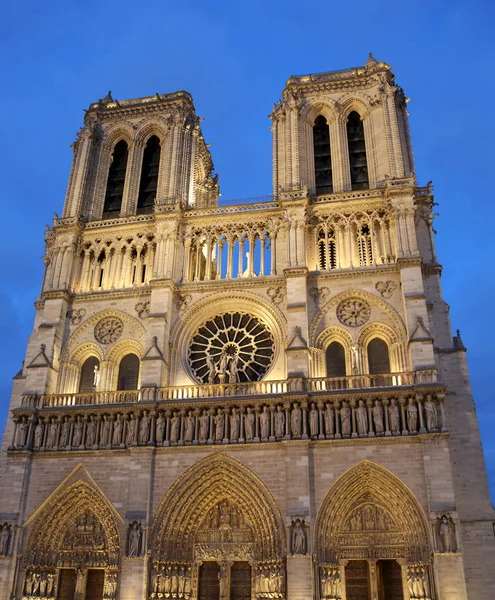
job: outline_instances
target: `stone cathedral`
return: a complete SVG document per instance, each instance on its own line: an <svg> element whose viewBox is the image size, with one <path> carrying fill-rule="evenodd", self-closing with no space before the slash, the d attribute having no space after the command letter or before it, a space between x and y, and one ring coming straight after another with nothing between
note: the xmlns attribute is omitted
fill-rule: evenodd
<svg viewBox="0 0 495 600"><path fill-rule="evenodd" d="M45 273L23 367L15 377L0 466L0 600L489 600L495 598L495 524L462 339L452 333L433 238L434 201L431 185L417 186L404 93L387 64L370 57L364 66L321 74L290 77L270 116L273 139L273 195L264 202L218 206L219 184L190 94L182 91L117 102L110 94L90 106L73 146L74 156L62 215L46 228Z"/></svg>

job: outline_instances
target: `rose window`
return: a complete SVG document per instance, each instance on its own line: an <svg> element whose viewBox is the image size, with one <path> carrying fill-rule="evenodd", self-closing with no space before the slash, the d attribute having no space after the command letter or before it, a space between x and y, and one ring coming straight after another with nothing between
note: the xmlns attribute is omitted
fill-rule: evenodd
<svg viewBox="0 0 495 600"><path fill-rule="evenodd" d="M217 316L203 324L192 338L189 349L189 363L192 373L199 382L207 384L247 382L260 380L266 374L272 363L274 355L274 342L272 334L260 320L247 314L233 312Z"/></svg>
<svg viewBox="0 0 495 600"><path fill-rule="evenodd" d="M113 343L121 336L124 326L122 321L118 318L114 317L108 317L99 321L95 326L94 335L96 340L105 345Z"/></svg>
<svg viewBox="0 0 495 600"><path fill-rule="evenodd" d="M346 326L351 327L357 327L366 323L370 317L370 306L365 301L358 298L351 298L341 302L337 308L337 316L340 322Z"/></svg>

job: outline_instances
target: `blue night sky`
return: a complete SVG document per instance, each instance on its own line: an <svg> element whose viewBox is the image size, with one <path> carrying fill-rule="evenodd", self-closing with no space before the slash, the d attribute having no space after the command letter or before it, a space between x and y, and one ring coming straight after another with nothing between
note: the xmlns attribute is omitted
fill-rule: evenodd
<svg viewBox="0 0 495 600"><path fill-rule="evenodd" d="M491 304L495 296L491 235L493 224L493 199L490 194L495 128L493 101L495 95L493 26L495 10L494 2L417 0L406 3L388 0L334 2L253 0L242 2L188 0L105 3L73 0L5 2L0 23L0 60L3 84L0 156L0 195L6 217L1 239L0 332L0 428L5 422L13 375L19 370L34 317L34 305L42 280L43 229L56 211L61 214L72 154L69 146L82 123L83 109L111 90L116 100L187 89L192 94L198 114L204 118L203 131L220 178L222 202L271 193L271 136L268 116L289 75L342 69L364 64L371 49L376 59L388 62L411 101L409 109L418 180L421 185L433 179L440 216L435 222L438 257L444 268L442 282L454 329L459 328L466 346L493 496L495 492L495 415L491 382L494 332Z"/></svg>

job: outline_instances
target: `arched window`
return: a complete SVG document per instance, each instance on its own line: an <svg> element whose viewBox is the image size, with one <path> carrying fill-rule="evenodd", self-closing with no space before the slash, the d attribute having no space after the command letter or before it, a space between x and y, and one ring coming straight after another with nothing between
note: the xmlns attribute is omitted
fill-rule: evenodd
<svg viewBox="0 0 495 600"><path fill-rule="evenodd" d="M119 366L118 381L118 390L138 390L138 385L140 362L138 357L134 354L127 354L122 359Z"/></svg>
<svg viewBox="0 0 495 600"><path fill-rule="evenodd" d="M124 188L128 155L128 147L126 142L122 140L115 145L112 155L111 163L108 176L106 192L103 212L105 217L110 216L115 216L120 212L122 203Z"/></svg>
<svg viewBox="0 0 495 600"><path fill-rule="evenodd" d="M368 344L367 348L369 371L370 374L381 374L390 373L390 366L388 344L380 338L373 338Z"/></svg>
<svg viewBox="0 0 495 600"><path fill-rule="evenodd" d="M367 165L365 140L363 123L360 116L357 112L354 111L349 114L347 122L347 135L350 165L351 185L352 190L360 190L369 188L368 170Z"/></svg>
<svg viewBox="0 0 495 600"><path fill-rule="evenodd" d="M316 194L331 194L333 191L331 154L330 147L330 138L329 127L325 118L321 115L316 118L313 128L314 162L315 168L315 176Z"/></svg>
<svg viewBox="0 0 495 600"><path fill-rule="evenodd" d="M331 228L326 231L322 228L318 231L318 263L320 271L321 270L337 269L336 248L335 231Z"/></svg>
<svg viewBox="0 0 495 600"><path fill-rule="evenodd" d="M330 343L326 350L326 365L327 377L342 377L346 376L346 371L345 352L344 347L337 341Z"/></svg>
<svg viewBox="0 0 495 600"><path fill-rule="evenodd" d="M92 356L87 358L83 364L80 375L79 386L78 393L88 393L96 391L96 387L95 383L96 379L95 374L95 367L100 368L100 363L97 357Z"/></svg>
<svg viewBox="0 0 495 600"><path fill-rule="evenodd" d="M137 208L138 213L150 212L153 207L156 198L161 148L160 147L160 142L157 136L153 136L148 139L144 152Z"/></svg>
<svg viewBox="0 0 495 600"><path fill-rule="evenodd" d="M359 262L360 266L369 266L373 264L373 251L371 235L370 228L367 224L363 226L358 226L357 231L357 244L358 248Z"/></svg>

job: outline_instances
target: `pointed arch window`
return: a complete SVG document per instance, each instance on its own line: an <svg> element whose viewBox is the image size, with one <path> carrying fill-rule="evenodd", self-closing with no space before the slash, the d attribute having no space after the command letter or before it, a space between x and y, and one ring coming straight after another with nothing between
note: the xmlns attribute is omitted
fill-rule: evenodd
<svg viewBox="0 0 495 600"><path fill-rule="evenodd" d="M387 343L383 340L379 338L373 338L369 343L367 348L369 372L371 374L383 374L390 373L390 368L389 351Z"/></svg>
<svg viewBox="0 0 495 600"><path fill-rule="evenodd" d="M357 230L357 241L359 260L359 266L369 266L373 264L373 246L372 241L371 230L369 225L365 225L361 226L358 225Z"/></svg>
<svg viewBox="0 0 495 600"><path fill-rule="evenodd" d="M346 377L346 370L345 351L343 345L334 340L326 349L326 369L327 377Z"/></svg>
<svg viewBox="0 0 495 600"><path fill-rule="evenodd" d="M127 354L122 359L119 366L118 381L118 390L137 390L138 386L140 362L138 357L134 354Z"/></svg>
<svg viewBox="0 0 495 600"><path fill-rule="evenodd" d="M117 216L120 212L122 203L128 157L128 147L126 141L122 140L115 145L112 155L108 177L103 212L105 217Z"/></svg>
<svg viewBox="0 0 495 600"><path fill-rule="evenodd" d="M328 124L324 116L319 115L314 122L313 131L314 164L315 170L315 190L317 195L324 194L329 194L333 193L332 168L330 142L330 133Z"/></svg>
<svg viewBox="0 0 495 600"><path fill-rule="evenodd" d="M95 378L95 368L100 368L100 362L97 357L91 356L86 359L81 369L78 392L81 393L90 393L96 391Z"/></svg>
<svg viewBox="0 0 495 600"><path fill-rule="evenodd" d="M145 213L150 212L153 208L156 197L158 182L159 167L161 150L159 137L153 136L148 139L144 150L140 184L137 208L137 213Z"/></svg>
<svg viewBox="0 0 495 600"><path fill-rule="evenodd" d="M319 270L328 270L337 268L336 243L335 232L331 227L327 230L321 228L318 233L318 264Z"/></svg>
<svg viewBox="0 0 495 600"><path fill-rule="evenodd" d="M349 114L347 122L347 133L351 181L351 190L358 190L369 189L369 182L365 142L364 127L360 116L355 110Z"/></svg>

